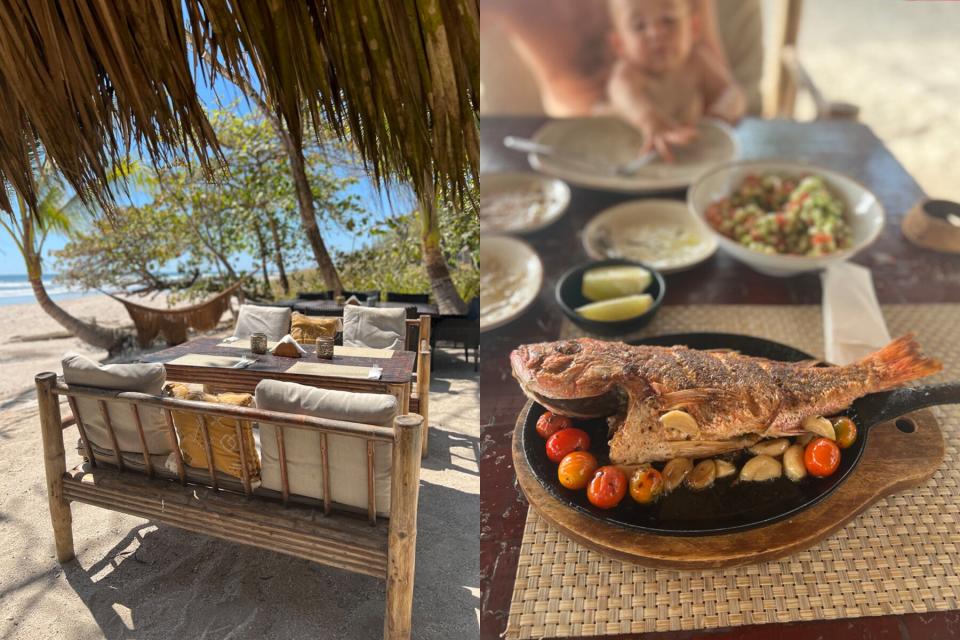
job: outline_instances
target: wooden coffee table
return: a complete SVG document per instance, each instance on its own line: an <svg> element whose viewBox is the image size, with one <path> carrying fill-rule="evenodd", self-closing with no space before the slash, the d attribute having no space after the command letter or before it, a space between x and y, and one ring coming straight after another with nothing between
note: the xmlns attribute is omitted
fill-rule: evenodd
<svg viewBox="0 0 960 640"><path fill-rule="evenodd" d="M141 357L141 362L163 363L169 380L208 385L218 389L252 393L259 382L265 379L287 381L320 388L373 393L389 393L399 400L401 413L409 412L409 401L416 354L409 351L395 351L390 358L335 355L332 360L318 360L314 354L314 347L306 346L308 353L300 358L253 354L247 349L219 346L225 339L203 337ZM334 373L319 375L291 372L291 367L301 363L322 363L344 368L344 373L354 372L356 367L369 368L376 365L383 369L379 379L339 376ZM232 358L257 357L257 362L247 368L235 369L225 366L181 364L174 361L190 355L199 355Z"/></svg>

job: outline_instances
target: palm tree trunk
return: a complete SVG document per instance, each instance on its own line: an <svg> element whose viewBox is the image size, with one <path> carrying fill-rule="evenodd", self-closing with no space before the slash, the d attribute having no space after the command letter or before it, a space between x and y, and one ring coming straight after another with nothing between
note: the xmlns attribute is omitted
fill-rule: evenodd
<svg viewBox="0 0 960 640"><path fill-rule="evenodd" d="M339 275L320 233L316 218L313 197L305 169L302 148L296 147L285 129L277 124L284 147L287 152L293 177L299 205L299 211L302 225L317 261L319 270L327 288L333 290L336 296L344 290Z"/></svg>
<svg viewBox="0 0 960 640"><path fill-rule="evenodd" d="M122 350L129 336L124 332L119 330L102 327L82 321L70 314L52 300L46 291L42 281L42 273L38 256L29 255L23 256L27 259L28 267L28 278L38 303L45 312L66 330L90 345L107 350L110 355L114 355Z"/></svg>
<svg viewBox="0 0 960 640"><path fill-rule="evenodd" d="M268 274L267 263L267 250L265 240L259 225L254 224L253 227L255 231L258 242L260 254L263 281L265 288L264 290L267 297L271 297L271 287Z"/></svg>
<svg viewBox="0 0 960 640"><path fill-rule="evenodd" d="M312 191L306 174L302 146L295 144L290 132L276 112L269 108L260 95L245 78L231 76L231 80L257 105L261 112L273 126L280 138L289 161L299 206L299 212L303 229L307 237L326 287L338 295L342 293L343 287L336 268L322 238L317 223ZM209 54L203 54L209 63L210 59Z"/></svg>
<svg viewBox="0 0 960 640"><path fill-rule="evenodd" d="M274 248L274 260L278 269L279 279L285 295L290 293L290 284L286 273L282 249L282 242L279 233L277 222L272 216L268 216L268 223L270 227Z"/></svg>
<svg viewBox="0 0 960 640"><path fill-rule="evenodd" d="M422 257L423 263L428 276L433 294L441 314L453 314L462 315L467 313L467 307L453 283L446 260L443 254L440 241L440 235L435 198L422 198L420 209Z"/></svg>

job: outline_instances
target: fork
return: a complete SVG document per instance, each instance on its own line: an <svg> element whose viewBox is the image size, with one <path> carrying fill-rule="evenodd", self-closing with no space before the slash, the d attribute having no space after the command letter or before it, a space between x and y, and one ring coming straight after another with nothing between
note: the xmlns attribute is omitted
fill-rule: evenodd
<svg viewBox="0 0 960 640"><path fill-rule="evenodd" d="M514 136L506 136L503 140L504 146L513 150L550 157L572 165L582 167L592 172L596 172L598 168L597 164L584 155L568 151L560 151L555 147L536 142L530 139ZM619 176L628 177L633 175L641 168L655 160L659 154L654 150L625 163L611 167L614 173Z"/></svg>

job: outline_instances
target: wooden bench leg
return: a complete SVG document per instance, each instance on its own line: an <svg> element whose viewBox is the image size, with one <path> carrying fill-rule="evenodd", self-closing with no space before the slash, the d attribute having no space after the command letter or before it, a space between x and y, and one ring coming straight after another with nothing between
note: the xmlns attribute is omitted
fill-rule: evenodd
<svg viewBox="0 0 960 640"><path fill-rule="evenodd" d="M414 583L418 501L422 428L422 417L414 414L399 416L395 422L395 438L393 448L393 472L391 490L391 504L388 541L388 556L386 590L386 610L384 628L384 640L409 640L412 627L412 608Z"/></svg>
<svg viewBox="0 0 960 640"><path fill-rule="evenodd" d="M51 391L56 382L56 373L46 372L36 376L39 409L50 513L55 539L57 560L63 564L75 558L72 531L72 516L69 502L63 498L63 478L66 471L66 466L61 415L58 397Z"/></svg>

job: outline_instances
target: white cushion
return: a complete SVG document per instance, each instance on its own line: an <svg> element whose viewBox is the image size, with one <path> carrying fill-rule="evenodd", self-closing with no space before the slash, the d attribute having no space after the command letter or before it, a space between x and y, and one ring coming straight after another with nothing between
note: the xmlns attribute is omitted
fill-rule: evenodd
<svg viewBox="0 0 960 640"><path fill-rule="evenodd" d="M159 363L101 365L81 355L69 352L62 360L64 380L69 385L77 385L119 391L133 391L153 395L160 395L165 379L165 368ZM106 401L107 411L121 452L143 453L131 404L112 401ZM149 453L158 455L171 453L169 433L162 411L155 407L138 407L145 440ZM113 445L99 407L99 401L89 398L76 398L77 409L89 440L101 448L113 450Z"/></svg>
<svg viewBox="0 0 960 640"><path fill-rule="evenodd" d="M360 393L322 389L282 381L264 380L256 386L255 396L257 409L384 426L392 426L398 410L397 400L392 395ZM261 423L259 427L262 460L261 479L263 487L278 491L282 489L276 429L282 427L290 493L323 499L323 474L319 431ZM327 438L331 501L365 511L368 507L368 492L366 440L349 436L328 434ZM376 512L382 516L389 516L392 457L392 444L377 442L374 447L374 480Z"/></svg>
<svg viewBox="0 0 960 640"><path fill-rule="evenodd" d="M406 328L406 308L375 308L356 306L345 306L343 312L343 346L362 347L380 349L403 350L405 342Z"/></svg>
<svg viewBox="0 0 960 640"><path fill-rule="evenodd" d="M290 332L291 317L292 309L285 307L277 307L243 304L240 308L234 334L238 338L248 338L254 333L265 333L269 341L277 341Z"/></svg>

